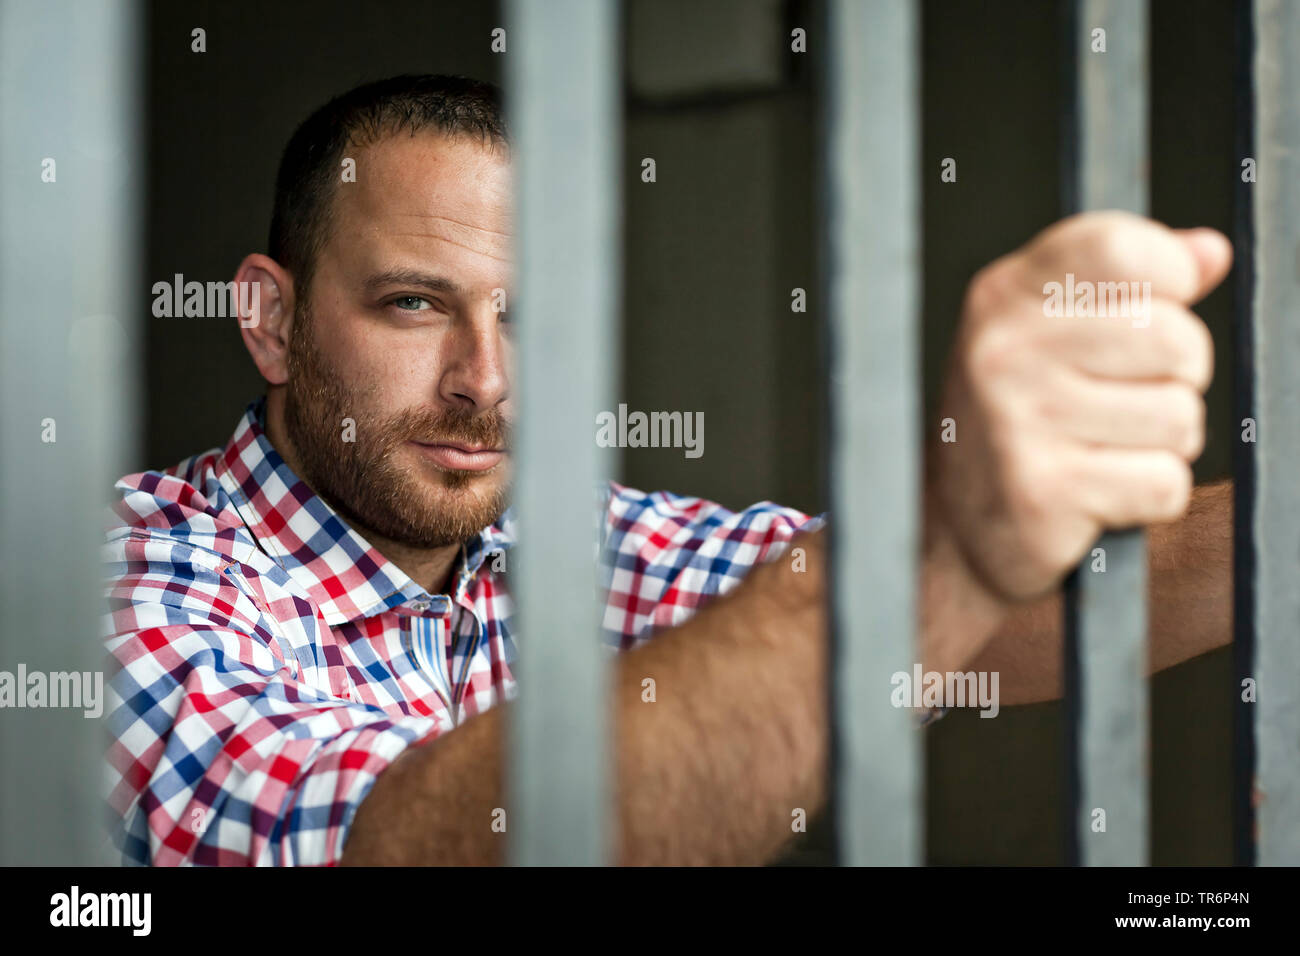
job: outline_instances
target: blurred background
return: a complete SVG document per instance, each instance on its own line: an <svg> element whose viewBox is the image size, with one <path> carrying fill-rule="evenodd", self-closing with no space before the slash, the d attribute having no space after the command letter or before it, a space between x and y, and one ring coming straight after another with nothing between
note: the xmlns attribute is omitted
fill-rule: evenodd
<svg viewBox="0 0 1300 956"><path fill-rule="evenodd" d="M633 409L704 411L705 455L688 460L679 449L626 449L620 480L635 487L700 495L737 508L765 498L815 514L827 509L819 322L823 314L816 253L816 92L819 44L815 12L805 0L625 0L625 249L622 379L617 398ZM228 280L246 253L264 252L278 156L296 124L330 96L368 80L405 72L463 73L499 82L503 62L490 49L490 32L503 21L496 4L472 0L391 0L362 6L348 0L160 2L147 5L147 288L178 273L199 281ZM923 104L920 179L924 186L924 366L927 400L933 403L965 284L979 266L1025 242L1059 214L1060 44L1056 6L1041 0L923 2ZM1051 864L1063 862L1060 705L1003 708L996 721L958 710L927 730L927 861L938 864ZM1153 0L1151 212L1173 226L1209 225L1229 232L1238 162L1232 151L1231 6L1209 0ZM1223 649L1162 673L1152 681L1153 864L1230 864L1230 651ZM247 401L261 393L261 381L244 349L234 320L146 317L140 360L146 421L137 469L162 467L225 441ZM1231 383L1231 281L1197 309L1213 329L1220 361L1209 399L1209 442L1196 473L1202 482L1230 475ZM820 820L786 863L828 863L830 836ZM790 52L790 30L808 30L808 53ZM206 30L206 53L191 53L191 30ZM807 312L791 311L793 288L807 290ZM940 163L955 158L957 182L941 182ZM657 182L641 182L641 160L656 161Z"/></svg>

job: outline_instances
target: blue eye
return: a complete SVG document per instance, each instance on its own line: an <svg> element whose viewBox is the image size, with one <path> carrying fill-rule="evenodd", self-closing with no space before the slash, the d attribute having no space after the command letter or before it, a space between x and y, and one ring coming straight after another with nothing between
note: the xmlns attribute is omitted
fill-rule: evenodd
<svg viewBox="0 0 1300 956"><path fill-rule="evenodd" d="M424 311L433 307L427 300L417 296L403 296L392 300L391 304L405 311ZM427 308L420 308L421 302Z"/></svg>

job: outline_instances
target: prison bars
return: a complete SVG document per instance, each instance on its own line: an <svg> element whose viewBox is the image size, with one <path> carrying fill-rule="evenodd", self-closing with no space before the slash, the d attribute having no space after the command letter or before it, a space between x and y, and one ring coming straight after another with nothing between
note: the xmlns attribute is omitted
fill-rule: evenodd
<svg viewBox="0 0 1300 956"><path fill-rule="evenodd" d="M134 5L11 2L0 6L0 170L0 362L0 449L0 513L5 617L0 668L37 660L47 669L91 669L100 663L91 635L99 610L95 536L103 490L133 457L130 357L136 354L131 292L139 251L138 12ZM534 568L521 561L517 594L529 631L511 749L512 859L518 862L597 863L609 859L604 656L595 652L598 619L592 589L587 478L599 478L589 426L604 396L619 262L615 256L613 15L609 3L511 1L511 76L517 139L522 377L520 525L547 557ZM837 525L859 532L837 537L835 608L839 629L837 810L846 862L916 863L920 850L917 736L882 704L888 675L914 654L914 563L917 518L915 416L916 231L916 11L906 0L868 4L831 0L828 116L831 125L826 187L835 218L829 223L834 324L840 361L834 374ZM1246 0L1259 26L1251 127L1257 131L1258 183L1249 188L1256 234L1250 349L1239 355L1260 440L1243 454L1258 482L1238 489L1237 526L1245 547L1237 581L1254 620L1259 809L1259 863L1300 864L1300 499L1295 490L1300 442L1296 250L1300 245L1300 63L1300 7L1285 0ZM0 722L0 858L6 864L97 861L94 767L102 746L91 721L46 710L38 726L9 711ZM1085 697L1084 719L1104 733L1100 715L1135 708L1127 663L1116 686ZM33 142L62 163L57 189L32 190ZM1128 817L1109 813L1109 834L1124 819L1130 845L1145 847L1145 807ZM1114 41L1141 36L1141 23L1107 33L1111 48L1136 63L1141 48ZM1116 726L1109 745L1140 753L1144 729ZM1131 567L1126 602L1130 633L1143 596ZM59 439L43 449L32 439L45 418L54 418ZM1091 605L1084 596L1081 651L1093 656ZM871 460L876 441L892 443L893 463ZM896 506L870 513L852 502L872 497ZM1140 780L1125 784L1124 806L1146 792ZM566 389L546 389L556 366L566 369ZM565 693L527 693L527 685L565 688ZM1094 756L1078 764L1091 788ZM50 308L50 287L69 308ZM867 608L854 589L879 597Z"/></svg>
<svg viewBox="0 0 1300 956"><path fill-rule="evenodd" d="M1148 857L1148 759L1149 709L1147 687L1147 558L1144 532L1137 530L1104 534L1064 585L1067 794L1066 853L1068 861L1092 865L1144 865ZM1146 215L1148 204L1148 6L1146 0L1082 0L1071 4L1065 35L1072 48L1067 56L1067 95L1077 95L1077 103L1066 104L1066 115L1078 122L1074 136L1066 136L1067 159L1063 169L1066 193L1082 210L1121 209Z"/></svg>
<svg viewBox="0 0 1300 956"><path fill-rule="evenodd" d="M832 490L836 523L834 574L836 783L834 797L843 863L919 863L921 848L919 743L903 712L888 705L887 677L915 659L918 447L916 436L918 291L916 5L905 0L867 4L829 0L826 189L833 398ZM1145 863L1148 853L1145 541L1141 531L1103 536L1106 572L1093 572L1091 554L1067 589L1070 686L1078 792L1071 795L1068 834L1074 859L1092 865ZM1105 58L1076 49L1068 62L1079 70L1077 199L1081 208L1122 208L1146 212L1147 4L1086 0L1071 18L1070 40L1086 44L1097 26L1108 31ZM1270 790L1268 828L1285 833L1266 857L1293 861L1296 827L1296 656L1294 640L1295 505L1281 491L1293 459L1271 447L1261 458L1260 502L1281 509L1283 535L1255 533L1267 585L1259 588L1260 672L1280 675L1266 685L1275 696L1260 711L1261 782ZM606 742L580 721L600 721L600 696L538 695L516 719L515 769L523 819L541 835L524 838L516 858L525 862L598 860L602 801L581 788L601 774L587 762L586 781L556 773L576 756L542 727L580 728L598 756ZM1300 138L1293 108L1279 106L1296 83L1283 52L1295 37L1296 11L1272 0L1257 0L1274 32L1257 68L1278 87L1261 87L1261 138L1271 146ZM526 56L511 83L522 114L546 115L549 98L578 102L558 62L542 66L546 52L573 67L574 50L552 35L525 33L539 45L534 73ZM579 628L567 614L553 619L532 667L571 677L584 663L590 613L584 606ZM554 519L552 537L581 526L577 496L556 507L555 489L577 487L564 461L551 461L555 474L534 473L534 505ZM526 195L522 197L520 312L528 319L528 259L580 240L580 229L556 208L555 231L528 236ZM1278 431L1296 426L1294 388L1259 351L1260 419ZM1261 262L1257 334L1263 342L1294 339L1284 322L1284 268ZM1277 198L1296 177L1278 176L1260 232L1279 256L1294 248L1295 211ZM533 596L521 602L525 619L541 625L562 565L531 569ZM564 192L553 157L527 157L521 148L520 188ZM606 38L571 9L555 17L565 36L589 39L588 54L607 66ZM616 268L596 250L548 276L556 284L592 268ZM525 373L553 361L540 343L525 337ZM599 329L600 305L593 300L576 314L586 329ZM557 422L538 406L523 431ZM578 203L599 229L609 214ZM1261 151L1261 166L1282 161L1277 148ZM1106 830L1094 830L1094 809L1106 811ZM1272 353L1274 364L1300 351L1290 346ZM554 440L581 418L554 427ZM523 25L528 3L513 6ZM597 147L581 138L580 155ZM538 388L535 401L556 401ZM584 458L576 475L593 473Z"/></svg>

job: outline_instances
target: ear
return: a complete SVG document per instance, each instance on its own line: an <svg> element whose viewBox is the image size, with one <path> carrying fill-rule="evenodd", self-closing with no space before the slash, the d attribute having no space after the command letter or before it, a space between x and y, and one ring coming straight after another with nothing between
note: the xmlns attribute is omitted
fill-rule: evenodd
<svg viewBox="0 0 1300 956"><path fill-rule="evenodd" d="M287 355L295 302L293 280L290 274L274 260L262 254L250 254L241 263L235 276L240 327L245 345L263 377L272 385L283 385L288 379Z"/></svg>

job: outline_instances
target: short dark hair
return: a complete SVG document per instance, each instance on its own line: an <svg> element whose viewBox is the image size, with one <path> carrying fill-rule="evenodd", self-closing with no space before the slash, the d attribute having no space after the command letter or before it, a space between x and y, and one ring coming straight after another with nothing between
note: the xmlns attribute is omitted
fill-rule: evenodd
<svg viewBox="0 0 1300 956"><path fill-rule="evenodd" d="M406 130L412 135L424 131L477 138L487 147L504 149L509 142L498 86L461 75L402 75L362 85L337 96L311 114L294 132L282 155L277 176L269 239L269 255L293 275L297 294L305 303L317 258L330 232L334 191L340 181L341 163L346 149L368 146L383 138Z"/></svg>

